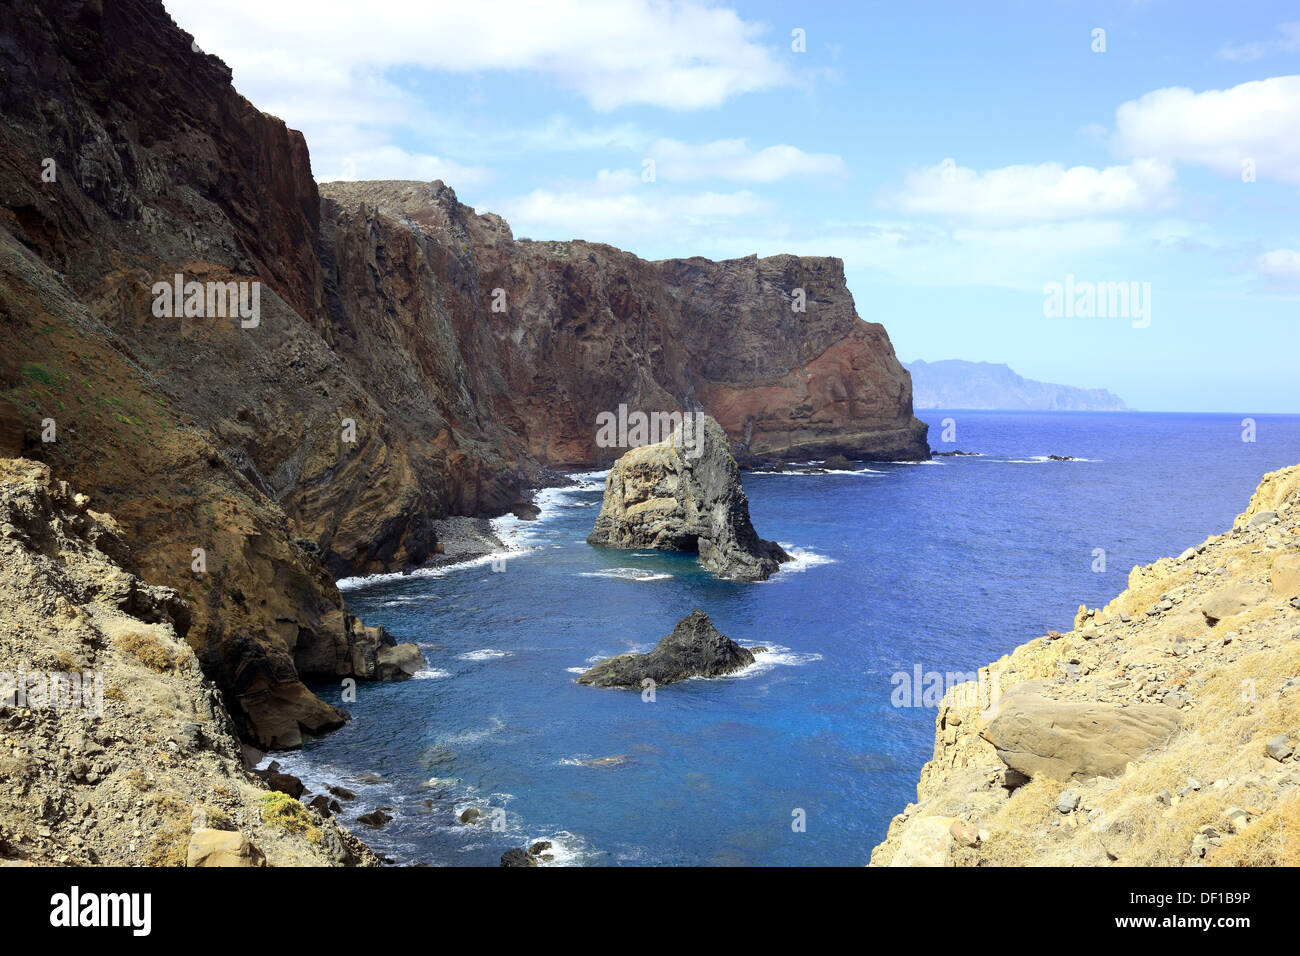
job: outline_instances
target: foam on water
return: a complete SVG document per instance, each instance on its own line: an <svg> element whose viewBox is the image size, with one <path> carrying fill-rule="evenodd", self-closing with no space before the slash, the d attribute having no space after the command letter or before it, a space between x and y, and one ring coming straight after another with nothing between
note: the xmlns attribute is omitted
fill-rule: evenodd
<svg viewBox="0 0 1300 956"><path fill-rule="evenodd" d="M439 679L453 676L451 672L438 668L425 668L412 675L412 679Z"/></svg>
<svg viewBox="0 0 1300 956"><path fill-rule="evenodd" d="M809 549L797 547L784 542L778 542L783 549L791 556L792 560L781 564L779 573L772 576L768 581L778 580L781 574L801 572L817 566L835 563L835 559Z"/></svg>
<svg viewBox="0 0 1300 956"><path fill-rule="evenodd" d="M499 659L512 656L509 652L488 648L465 653L458 655L458 659L468 661L481 661Z"/></svg>
<svg viewBox="0 0 1300 956"><path fill-rule="evenodd" d="M762 675L780 666L801 666L822 660L824 655L814 652L797 652L788 647L777 644L769 645L752 645L746 649L756 646L767 646L766 653L756 653L753 663L730 673L716 676L696 676L688 679L706 681L743 679Z"/></svg>
<svg viewBox="0 0 1300 956"><path fill-rule="evenodd" d="M653 572L642 569L620 567L597 571L579 572L580 577L609 578L642 582L648 582L668 580L673 578L672 574L664 572Z"/></svg>
<svg viewBox="0 0 1300 956"><path fill-rule="evenodd" d="M792 469L781 471L749 471L747 475L776 476L801 476L816 477L846 475L865 477L882 475L886 472L864 468L856 470L832 469L820 469L814 470Z"/></svg>
<svg viewBox="0 0 1300 956"><path fill-rule="evenodd" d="M1090 462L1101 462L1103 459L1093 459L1073 456L1068 458L1061 458L1053 459L1044 455L1021 459L1017 458L988 458L984 460L995 463L1038 464L1044 463L1055 464L1067 464L1077 462L1085 463Z"/></svg>

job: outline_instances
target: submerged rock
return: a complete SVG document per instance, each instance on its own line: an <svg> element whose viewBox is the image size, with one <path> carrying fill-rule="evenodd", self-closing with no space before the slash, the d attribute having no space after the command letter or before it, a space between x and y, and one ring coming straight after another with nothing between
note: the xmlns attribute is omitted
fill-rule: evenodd
<svg viewBox="0 0 1300 956"><path fill-rule="evenodd" d="M703 428L703 437L692 435L687 442L674 435L659 443L631 449L614 464L606 480L604 500L588 543L615 548L698 552L700 565L724 579L763 580L778 570L779 564L791 558L778 544L759 538L751 523L746 496L725 434L712 418L695 418L697 428Z"/></svg>
<svg viewBox="0 0 1300 956"><path fill-rule="evenodd" d="M695 676L718 676L733 672L754 662L753 654L716 630L706 614L698 609L679 621L672 632L660 640L653 650L644 654L625 654L601 661L577 678L578 683L606 687L640 687L647 677L659 686Z"/></svg>
<svg viewBox="0 0 1300 956"><path fill-rule="evenodd" d="M384 826L393 819L392 815L385 812L383 807L371 812L358 817L358 822L377 828Z"/></svg>

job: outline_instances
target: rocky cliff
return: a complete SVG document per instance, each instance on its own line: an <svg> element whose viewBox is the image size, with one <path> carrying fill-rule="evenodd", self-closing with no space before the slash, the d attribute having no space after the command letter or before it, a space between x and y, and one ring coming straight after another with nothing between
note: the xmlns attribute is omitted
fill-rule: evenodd
<svg viewBox="0 0 1300 956"><path fill-rule="evenodd" d="M910 377L898 362L883 326L858 319L839 258L782 256L715 262L700 258L650 262L604 244L516 240L500 216L474 214L441 182L335 182L321 185L327 278L341 291L330 310L375 321L374 309L396 310L398 303L416 302L424 316L445 320L455 337L444 336L443 354L463 361L440 379L465 383L451 393L465 398L462 417L475 408L522 439L530 457L551 465L586 465L615 457L596 445L596 417L621 405L645 411L704 410L720 423L741 458L794 459L843 454L856 459L914 459L927 457L926 426L912 416Z"/></svg>
<svg viewBox="0 0 1300 956"><path fill-rule="evenodd" d="M4 0L0 33L0 453L39 459L118 516L146 580L174 587L193 610L188 639L231 703L242 733L264 745L288 746L343 719L302 682L382 677L378 653L393 641L349 615L332 578L419 565L437 549L436 520L450 514L499 514L518 502L543 465L595 462L595 415L623 403L646 410L702 407L716 416L741 455L780 459L841 452L856 457L925 457L925 427L911 416L910 382L881 327L858 319L838 260L786 257L715 263L700 259L651 263L603 245L515 241L503 220L465 208L442 183L335 184L318 191L302 136L240 97L223 62L197 50L156 0L44 3ZM201 294L170 303L156 291L176 282ZM237 292L258 314L245 316L222 307Z"/></svg>
<svg viewBox="0 0 1300 956"><path fill-rule="evenodd" d="M1054 632L1022 646L980 672L979 681L951 688L938 708L934 757L922 770L917 800L892 820L886 839L871 854L872 865L1300 865L1300 596L1300 465L1267 475L1231 530L1146 567L1132 569L1128 588L1102 609L1080 608L1072 632Z"/></svg>
<svg viewBox="0 0 1300 956"><path fill-rule="evenodd" d="M145 583L137 575L131 551L113 518L94 509L95 501L52 478L48 465L20 459L0 459L0 861L48 865L300 865L377 864L375 856L336 823L279 793L273 793L244 769L239 743L219 690L205 678L186 637L191 613L175 590Z"/></svg>

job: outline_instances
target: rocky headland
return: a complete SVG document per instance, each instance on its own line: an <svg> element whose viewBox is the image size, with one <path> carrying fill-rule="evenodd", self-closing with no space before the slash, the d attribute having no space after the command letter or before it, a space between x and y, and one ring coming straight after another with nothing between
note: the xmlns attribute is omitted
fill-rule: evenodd
<svg viewBox="0 0 1300 956"><path fill-rule="evenodd" d="M919 360L904 365L913 377L915 407L931 409L1089 411L1123 411L1128 409L1123 401L1107 389L1083 388L1025 379L1004 364L950 360L928 362Z"/></svg>
<svg viewBox="0 0 1300 956"><path fill-rule="evenodd" d="M418 567L438 556L440 519L521 511L550 464L599 464L595 417L622 404L646 410L701 407L716 418L738 455L776 459L841 454L857 458L924 458L926 427L912 416L910 382L882 326L859 319L837 258L785 257L649 262L599 243L517 241L501 217L477 214L441 182L315 183L304 138L238 95L224 62L197 49L156 0L49 5L17 0L7 8L0 67L0 454L39 460L117 517L146 581L176 589L193 617L185 638L223 694L241 737L263 747L285 747L341 724L342 714L309 691L305 682L384 677L379 655L391 641L350 614L335 579ZM256 316L207 304L189 314L155 290L185 287L257 303Z"/></svg>
<svg viewBox="0 0 1300 956"><path fill-rule="evenodd" d="M1080 607L1072 631L1041 636L980 671L978 681L951 688L938 708L934 757L922 769L917 799L893 819L886 838L871 854L871 865L977 866L982 865L1299 865L1300 859L1300 597L1300 465L1268 474L1230 530L1129 574L1128 588L1103 608Z"/></svg>
<svg viewBox="0 0 1300 956"><path fill-rule="evenodd" d="M703 434L684 439L680 433L653 444L630 449L616 462L607 475L601 509L588 540L590 544L623 549L645 548L698 553L700 565L721 578L752 581L764 580L791 558L777 543L759 538L752 525L746 496L725 434L714 420L704 415L694 427Z"/></svg>
<svg viewBox="0 0 1300 956"><path fill-rule="evenodd" d="M601 687L642 688L645 681L663 685L694 677L713 677L726 675L754 663L754 654L764 652L763 648L745 648L719 632L704 612L697 609L677 623L672 632L661 639L651 651L643 654L623 654L599 662L576 679L578 683Z"/></svg>

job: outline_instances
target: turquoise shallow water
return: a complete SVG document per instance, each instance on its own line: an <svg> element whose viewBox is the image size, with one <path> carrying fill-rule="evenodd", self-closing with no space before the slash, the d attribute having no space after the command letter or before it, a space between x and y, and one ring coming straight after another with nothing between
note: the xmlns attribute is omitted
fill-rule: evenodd
<svg viewBox="0 0 1300 956"><path fill-rule="evenodd" d="M348 584L346 600L361 617L423 647L431 670L408 683L360 685L348 727L279 760L315 790L325 781L346 783L360 796L344 813L345 822L377 806L391 806L395 819L380 831L353 824L373 846L404 863L495 864L503 850L540 838L556 842L556 864L862 864L896 812L914 797L918 771L932 751L934 710L891 705L892 675L915 670L966 673L1052 628L1068 629L1078 603L1101 604L1123 589L1131 565L1176 553L1229 526L1265 471L1300 461L1300 418L1257 416L1257 442L1241 442L1241 415L925 412L934 445L984 453L923 464L873 464L862 474L743 476L756 529L786 545L800 559L766 583L713 581L686 555L599 550L585 544L601 499L598 477L579 490L544 492L541 522L500 522L518 552L498 572L486 563L434 574ZM661 687L652 703L635 693L577 686L574 674L599 657L648 648L695 606L705 610L722 632L743 644L767 644L774 652L742 675ZM504 811L493 823L467 828L455 818L465 806ZM956 419L956 443L939 443L944 418ZM339 687L317 686L317 693L337 703ZM1106 571L1094 572L1098 547L1106 551ZM1076 455L1080 461L1044 462L1048 454ZM791 823L800 811L807 828L796 833ZM583 762L617 757L601 767Z"/></svg>

